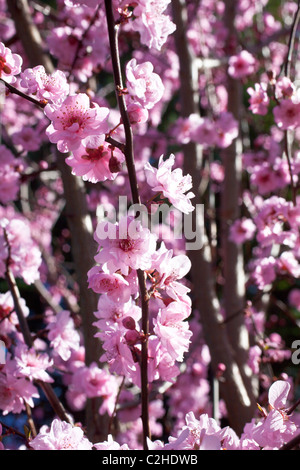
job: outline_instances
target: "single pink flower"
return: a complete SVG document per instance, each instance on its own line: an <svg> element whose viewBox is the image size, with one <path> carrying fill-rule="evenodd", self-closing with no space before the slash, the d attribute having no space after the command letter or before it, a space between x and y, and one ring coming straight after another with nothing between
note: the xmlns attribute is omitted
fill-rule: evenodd
<svg viewBox="0 0 300 470"><path fill-rule="evenodd" d="M44 111L46 115L52 122L47 129L46 133L52 143L56 143L59 151L64 153L78 149L82 141L86 138L92 136L102 136L102 142L104 142L105 134L108 130L107 118L109 113L108 108L99 106L95 102L91 108L89 97L85 94L81 93L76 95L68 96L59 107L54 105L49 104L45 107Z"/></svg>
<svg viewBox="0 0 300 470"><path fill-rule="evenodd" d="M255 83L254 88L248 87L247 91L250 96L249 101L250 104L249 109L254 113L252 114L266 115L268 111L268 108L270 100L267 94L267 85L264 83Z"/></svg>
<svg viewBox="0 0 300 470"><path fill-rule="evenodd" d="M105 294L114 301L123 303L128 302L131 295L131 289L128 282L126 280L121 274L115 273L109 274L101 271L99 267L95 266L89 270L88 275L89 288L90 288L95 292L99 294Z"/></svg>
<svg viewBox="0 0 300 470"><path fill-rule="evenodd" d="M66 162L72 169L72 173L78 176L81 176L83 180L88 181L92 183L96 183L100 181L110 180L114 180L120 170L125 159L124 153L117 149L112 149L110 145L100 139L94 138L87 138L82 141L78 149L74 150L71 156L67 157Z"/></svg>
<svg viewBox="0 0 300 470"><path fill-rule="evenodd" d="M50 345L59 356L66 362L71 356L72 350L77 350L80 345L80 337L78 332L75 328L74 322L71 316L69 311L61 311L48 325L48 338L50 342Z"/></svg>
<svg viewBox="0 0 300 470"><path fill-rule="evenodd" d="M276 123L281 129L286 130L290 129L292 130L299 126L300 122L300 103L295 103L289 99L283 99L273 110L274 118Z"/></svg>
<svg viewBox="0 0 300 470"><path fill-rule="evenodd" d="M69 93L69 85L65 75L61 70L57 70L52 74L47 74L44 67L40 65L33 68L29 68L22 72L20 84L23 88L27 88L29 93L36 95L37 99L42 100L46 100L57 104L64 100Z"/></svg>
<svg viewBox="0 0 300 470"><path fill-rule="evenodd" d="M152 255L155 251L156 247L156 241L157 237L151 233L149 229L143 226L140 221L131 216L123 216L117 225L110 222L100 222L96 229L95 238L99 245L99 252L95 257L95 261L104 266L104 270L112 274L119 270L123 275L128 276L130 268L135 269L140 269L144 270L150 268Z"/></svg>
<svg viewBox="0 0 300 470"><path fill-rule="evenodd" d="M78 426L73 425L55 418L51 424L50 428L43 426L36 437L30 441L30 446L35 450L92 450L93 444L85 437L82 429Z"/></svg>

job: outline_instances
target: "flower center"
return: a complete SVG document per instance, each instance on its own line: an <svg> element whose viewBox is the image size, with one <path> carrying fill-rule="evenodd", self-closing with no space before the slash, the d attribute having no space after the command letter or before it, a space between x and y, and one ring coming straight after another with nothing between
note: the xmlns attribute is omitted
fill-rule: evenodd
<svg viewBox="0 0 300 470"><path fill-rule="evenodd" d="M102 158L108 154L106 153L108 153L106 149L104 149L104 146L101 146L97 148L86 148L86 154L81 157L82 159L87 160L94 162L98 161Z"/></svg>
<svg viewBox="0 0 300 470"><path fill-rule="evenodd" d="M10 67L6 64L6 60L1 55L0 58L0 78L3 71L6 74L10 74L11 72L11 71Z"/></svg>

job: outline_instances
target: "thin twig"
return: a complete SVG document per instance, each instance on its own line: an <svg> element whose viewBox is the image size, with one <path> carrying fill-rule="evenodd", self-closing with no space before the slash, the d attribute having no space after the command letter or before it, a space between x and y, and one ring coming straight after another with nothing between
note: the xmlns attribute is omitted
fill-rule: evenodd
<svg viewBox="0 0 300 470"><path fill-rule="evenodd" d="M43 109L46 106L47 102L37 100L34 98L22 92L12 85L8 83L4 80L1 78L0 80L5 86L12 94L15 94L31 102L37 106Z"/></svg>

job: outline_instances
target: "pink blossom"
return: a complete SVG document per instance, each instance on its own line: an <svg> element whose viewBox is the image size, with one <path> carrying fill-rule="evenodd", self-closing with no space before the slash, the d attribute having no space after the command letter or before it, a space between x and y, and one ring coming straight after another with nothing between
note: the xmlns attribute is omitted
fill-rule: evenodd
<svg viewBox="0 0 300 470"><path fill-rule="evenodd" d="M113 435L109 434L107 439L109 440L105 441L94 444L95 449L98 450L105 450L109 451L118 450L118 451L122 450L130 450L127 444L120 445L118 442L114 441L112 436Z"/></svg>
<svg viewBox="0 0 300 470"><path fill-rule="evenodd" d="M148 1L140 1L134 10L134 14L135 18L132 24L134 31L139 31L141 43L150 48L153 48L159 51L166 42L169 35L175 31L176 27L168 15L164 14L167 6L170 2L170 0L152 0Z"/></svg>
<svg viewBox="0 0 300 470"><path fill-rule="evenodd" d="M30 446L35 450L92 450L93 445L84 435L83 430L79 427L58 419L54 419L51 424L50 428L43 426L36 437L30 441Z"/></svg>
<svg viewBox="0 0 300 470"><path fill-rule="evenodd" d="M144 167L147 182L154 192L162 193L177 209L186 214L195 210L190 200L190 199L194 197L193 193L189 191L192 187L192 179L190 175L183 176L181 168L172 169L175 162L175 157L172 153L167 160L163 160L163 155L161 155L158 164L158 168L152 167L148 161Z"/></svg>
<svg viewBox="0 0 300 470"><path fill-rule="evenodd" d="M243 243L248 240L252 239L255 233L256 229L256 227L252 219L246 218L241 218L243 219L238 219L231 225L230 229L230 233L229 237L233 242L238 243Z"/></svg>
<svg viewBox="0 0 300 470"><path fill-rule="evenodd" d="M105 370L99 368L95 362L94 362L87 366L81 367L75 371L72 378L72 382L69 387L70 392L74 391L77 394L83 394L87 398L102 397L102 403L98 413L103 414L107 411L110 416L113 414L119 389L119 382L117 378L109 373Z"/></svg>
<svg viewBox="0 0 300 470"><path fill-rule="evenodd" d="M10 268L15 277L21 277L27 284L31 284L40 277L39 269L41 264L41 253L36 243L32 238L31 229L30 225L27 219L21 215L14 212L14 210L6 210L0 208L0 213L2 221L5 227L5 231L7 236L7 240L1 227L0 228L0 276L5 277L6 261L8 255L8 251L7 241L9 245L10 249Z"/></svg>
<svg viewBox="0 0 300 470"><path fill-rule="evenodd" d="M186 302L186 295L190 290L189 288L185 287L183 283L178 281L185 277L191 269L191 263L189 259L186 255L181 255L173 256L173 250L167 250L163 242L162 243L160 248L154 255L152 261L152 269L154 269L153 280L156 288L165 290L168 295L175 300L184 299ZM187 301L187 309L189 307Z"/></svg>
<svg viewBox="0 0 300 470"><path fill-rule="evenodd" d="M96 183L100 181L110 180L114 180L121 169L121 166L125 159L124 153L117 149L112 149L110 145L103 141L98 147L96 141L103 139L88 139L83 140L78 149L74 150L72 155L67 158L66 162L72 169L72 173L83 178L83 180L88 181L92 183Z"/></svg>
<svg viewBox="0 0 300 470"><path fill-rule="evenodd" d="M259 289L263 290L265 286L271 283L275 280L276 276L276 262L275 257L271 256L262 259L257 262L253 273L253 277Z"/></svg>
<svg viewBox="0 0 300 470"><path fill-rule="evenodd" d="M99 267L95 266L88 271L88 277L89 287L95 292L99 294L106 294L111 299L116 302L121 302L121 303L129 301L131 294L131 289L129 284L123 276L117 273L108 274L110 273L101 272Z"/></svg>
<svg viewBox="0 0 300 470"><path fill-rule="evenodd" d="M142 106L141 104L132 102L128 102L130 103L127 106L127 110L130 122L133 125L140 123L141 124L147 122L149 115L149 113L147 109L143 107Z"/></svg>
<svg viewBox="0 0 300 470"><path fill-rule="evenodd" d="M8 334L15 331L16 327L19 323L17 315L15 312L15 308L13 298L10 291L4 293L0 293L0 311L1 333L4 334ZM30 313L25 301L21 296L19 301L24 317L27 318Z"/></svg>
<svg viewBox="0 0 300 470"><path fill-rule="evenodd" d="M4 145L0 145L0 201L3 205L16 199L19 191L20 185L20 173L18 170L18 166L22 167L20 159L16 159L12 153Z"/></svg>
<svg viewBox="0 0 300 470"><path fill-rule="evenodd" d="M139 220L131 216L121 218L119 224L113 224L110 222L100 222L96 229L95 238L99 245L99 252L95 257L95 261L104 266L103 269L110 273L115 273L118 269L125 276L129 274L129 268L136 269L140 269L144 270L150 268L151 264L151 257L156 248L156 236L151 233L149 229L144 227Z"/></svg>
<svg viewBox="0 0 300 470"><path fill-rule="evenodd" d="M22 150L31 151L36 151L40 149L42 145L42 137L38 129L33 128L28 126L24 126L20 131L13 134L12 139L13 142L17 147L20 146Z"/></svg>
<svg viewBox="0 0 300 470"><path fill-rule="evenodd" d="M179 301L175 301L159 311L156 319L154 319L154 331L161 341L163 346L174 360L182 362L184 353L188 351L190 340L192 333L189 329L189 323L183 321L187 317L185 308Z"/></svg>
<svg viewBox="0 0 300 470"><path fill-rule="evenodd" d="M127 302L114 302L109 296L105 295L100 295L97 306L97 310L94 314L100 321L94 323L100 330L103 329L104 330L108 323L116 323L123 324L123 320L129 316L133 321L138 322L141 318L141 309L134 301L131 296Z"/></svg>
<svg viewBox="0 0 300 470"><path fill-rule="evenodd" d="M215 142L216 145L222 148L226 148L231 145L234 139L238 137L239 128L238 123L234 117L233 117L232 113L223 111L225 112L221 112L215 122L216 141Z"/></svg>
<svg viewBox="0 0 300 470"><path fill-rule="evenodd" d="M284 251L280 256L277 261L277 267L280 273L284 274L286 273L296 278L296 279L300 277L300 265L293 252L289 251Z"/></svg>
<svg viewBox="0 0 300 470"><path fill-rule="evenodd" d="M290 304L297 309L300 310L300 289L296 288L295 288L291 290L288 297L289 301Z"/></svg>
<svg viewBox="0 0 300 470"><path fill-rule="evenodd" d="M66 362L71 356L71 351L79 349L80 341L80 337L78 332L76 331L73 319L71 317L69 311L61 311L48 325L48 338L50 342L50 345L59 356Z"/></svg>
<svg viewBox="0 0 300 470"><path fill-rule="evenodd" d="M290 78L284 76L284 77L279 78L276 82L275 86L275 90L276 98L279 99L283 99L292 98L295 92L295 87L293 83L291 82Z"/></svg>
<svg viewBox="0 0 300 470"><path fill-rule="evenodd" d="M190 131L190 139L206 147L214 146L216 143L216 129L215 124L210 118L204 117L199 119L198 125L193 125ZM196 120L193 122L197 122Z"/></svg>
<svg viewBox="0 0 300 470"><path fill-rule="evenodd" d="M289 99L283 99L273 110L274 118L276 123L281 129L285 130L290 129L292 130L299 126L300 120L299 116L300 110L300 103L295 103Z"/></svg>
<svg viewBox="0 0 300 470"><path fill-rule="evenodd" d="M256 60L254 56L246 50L243 50L238 54L230 57L229 60L228 74L236 79L243 78L250 75L255 71L256 67Z"/></svg>
<svg viewBox="0 0 300 470"><path fill-rule="evenodd" d="M56 143L59 151L65 153L69 151L73 151L79 148L82 141L86 138L92 136L102 136L102 143L104 142L105 134L108 130L108 125L106 120L109 113L108 108L98 106L95 102L91 108L89 98L86 94L80 93L76 95L68 96L59 107L49 104L45 107L44 111L46 115L52 122L47 129L46 133L52 143Z"/></svg>
<svg viewBox="0 0 300 470"><path fill-rule="evenodd" d="M36 352L34 348L29 348L23 344L19 344L16 348L15 352L16 370L16 375L26 377L31 381L35 380L39 380L50 383L54 381L45 370L49 368L53 365L53 362L46 353L40 353Z"/></svg>
<svg viewBox="0 0 300 470"><path fill-rule="evenodd" d="M159 75L153 72L154 68L152 62L145 62L137 65L137 59L131 59L126 66L126 84L128 92L134 101L140 103L142 107L149 109L153 108L154 105L161 100L164 92L164 86Z"/></svg>
<svg viewBox="0 0 300 470"><path fill-rule="evenodd" d="M268 415L265 411L265 417L254 428L251 433L254 440L263 448L278 448L291 439L297 431L297 427L286 412L286 403L290 389L290 383L281 380L278 380L271 385L268 393L269 405L271 409Z"/></svg>
<svg viewBox="0 0 300 470"><path fill-rule="evenodd" d="M57 70L51 75L47 74L43 66L39 65L31 69L29 68L21 73L21 78L20 85L24 88L28 88L28 93L36 95L37 99L42 100L46 100L57 104L64 100L69 93L69 85L65 75L61 70Z"/></svg>
<svg viewBox="0 0 300 470"><path fill-rule="evenodd" d="M269 102L270 102L269 98L267 94L267 85L264 83L255 83L254 88L248 87L247 91L250 96L249 102L250 104L249 109L254 113L252 114L266 115L268 111Z"/></svg>
<svg viewBox="0 0 300 470"><path fill-rule="evenodd" d="M4 79L7 83L15 83L16 79L15 75L17 75L21 72L21 68L23 61L20 55L12 53L12 51L8 48L0 41L0 78Z"/></svg>
<svg viewBox="0 0 300 470"><path fill-rule="evenodd" d="M189 449L191 450L195 449L204 450L221 450L221 429L215 420L216 419L211 418L206 414L201 414L199 420L197 420L193 412L188 412L185 418L186 424L182 429L189 429L190 433L186 441L185 445L185 449Z"/></svg>

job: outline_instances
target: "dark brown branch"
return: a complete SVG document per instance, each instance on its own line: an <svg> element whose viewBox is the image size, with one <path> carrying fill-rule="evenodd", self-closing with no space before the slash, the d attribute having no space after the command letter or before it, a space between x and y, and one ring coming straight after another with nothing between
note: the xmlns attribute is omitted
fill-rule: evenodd
<svg viewBox="0 0 300 470"><path fill-rule="evenodd" d="M118 104L125 133L125 141L124 152L128 173L132 197L134 204L140 204L139 190L135 168L133 144L133 136L125 101L122 91L124 89L121 70L118 42L118 34L120 25L115 21L112 2L111 0L105 0L105 5L111 55L116 94ZM147 440L150 436L149 417L149 396L148 373L148 345L149 323L149 300L144 272L140 270L137 270L140 291L142 314L142 328L144 335L144 340L142 343L141 366L141 384L142 406L143 440L144 449L147 449Z"/></svg>

